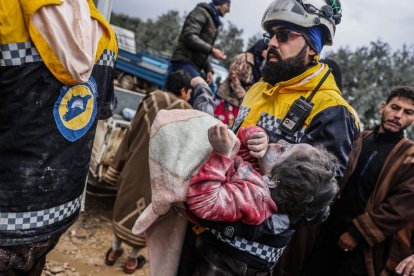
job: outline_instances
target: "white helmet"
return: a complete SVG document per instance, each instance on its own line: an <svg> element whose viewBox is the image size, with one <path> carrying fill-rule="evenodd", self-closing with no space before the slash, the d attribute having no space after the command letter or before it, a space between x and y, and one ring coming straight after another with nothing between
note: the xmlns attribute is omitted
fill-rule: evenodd
<svg viewBox="0 0 414 276"><path fill-rule="evenodd" d="M282 21L291 23L303 27L308 28L319 25L323 26L324 32L323 45L332 45L333 39L335 33L336 25L340 23L342 14L341 13L341 5L339 0L274 0L265 11L262 20L262 26L265 31L268 31L269 23L273 21Z"/></svg>

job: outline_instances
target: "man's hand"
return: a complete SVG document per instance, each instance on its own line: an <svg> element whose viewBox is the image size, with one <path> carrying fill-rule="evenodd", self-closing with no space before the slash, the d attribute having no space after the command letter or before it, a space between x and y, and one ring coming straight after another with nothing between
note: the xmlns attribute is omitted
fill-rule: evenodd
<svg viewBox="0 0 414 276"><path fill-rule="evenodd" d="M400 275L406 276L413 275L414 273L414 254L413 254L401 261L396 268L396 273L398 273Z"/></svg>
<svg viewBox="0 0 414 276"><path fill-rule="evenodd" d="M340 237L338 242L338 246L345 251L350 251L354 250L358 243L352 236L349 232L344 232Z"/></svg>
<svg viewBox="0 0 414 276"><path fill-rule="evenodd" d="M229 157L231 153L232 149L232 140L227 126L222 124L217 124L217 125L210 127L208 131L208 135L209 141L214 150L218 153L224 156Z"/></svg>
<svg viewBox="0 0 414 276"><path fill-rule="evenodd" d="M259 158L263 158L266 153L268 146L268 138L267 134L263 131L259 131L251 136L251 138L247 141L248 145L247 146L250 151L249 152L252 157Z"/></svg>
<svg viewBox="0 0 414 276"><path fill-rule="evenodd" d="M213 57L217 59L222 60L226 59L227 57L224 53L224 52L216 48L212 48L211 52Z"/></svg>
<svg viewBox="0 0 414 276"><path fill-rule="evenodd" d="M201 77L199 76L195 77L191 80L191 85L194 89L198 84L205 84L207 85L206 81Z"/></svg>
<svg viewBox="0 0 414 276"><path fill-rule="evenodd" d="M206 79L206 83L207 81L208 85L212 85L210 84L212 83L214 78L213 77L214 73L212 72L207 72Z"/></svg>

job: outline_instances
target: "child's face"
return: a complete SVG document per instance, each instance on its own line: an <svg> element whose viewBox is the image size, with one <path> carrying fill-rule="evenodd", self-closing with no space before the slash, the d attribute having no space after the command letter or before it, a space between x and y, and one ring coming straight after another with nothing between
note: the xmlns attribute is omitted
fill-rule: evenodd
<svg viewBox="0 0 414 276"><path fill-rule="evenodd" d="M272 168L276 165L279 164L299 152L306 155L311 154L316 149L308 144L303 143L301 144L291 144L283 140L279 140L276 144L269 144L268 149L265 155L262 159L259 159L259 164L263 174L269 176Z"/></svg>

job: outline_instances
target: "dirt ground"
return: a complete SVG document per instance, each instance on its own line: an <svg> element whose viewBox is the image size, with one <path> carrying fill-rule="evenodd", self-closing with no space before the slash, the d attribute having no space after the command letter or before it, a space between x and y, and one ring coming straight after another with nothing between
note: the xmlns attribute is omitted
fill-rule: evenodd
<svg viewBox="0 0 414 276"><path fill-rule="evenodd" d="M131 249L127 246L123 246L124 253L112 268L104 264L104 257L106 252L111 245L112 237L111 219L114 197L106 198L98 197L86 194L86 199L85 210L74 225L62 236L58 244L52 252L48 254L46 265L42 276L58 275L59 276L88 276L92 275L109 276L127 275L122 270L122 266L126 262L127 256ZM130 275L142 276L150 276L148 261L143 268ZM145 256L148 260L146 250L142 250L141 254Z"/></svg>

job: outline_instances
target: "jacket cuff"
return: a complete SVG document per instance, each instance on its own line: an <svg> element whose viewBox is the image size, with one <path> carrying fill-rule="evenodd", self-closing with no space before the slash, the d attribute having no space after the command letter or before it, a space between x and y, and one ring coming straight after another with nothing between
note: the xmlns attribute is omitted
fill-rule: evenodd
<svg viewBox="0 0 414 276"><path fill-rule="evenodd" d="M360 232L364 239L368 244L371 247L378 243L382 242L386 238L384 234L382 232L376 225L372 219L370 218L369 213L365 213L353 219L353 223L356 228Z"/></svg>
<svg viewBox="0 0 414 276"><path fill-rule="evenodd" d="M359 243L357 244L364 242L364 238L363 236L353 224L348 228L348 231L353 238Z"/></svg>

